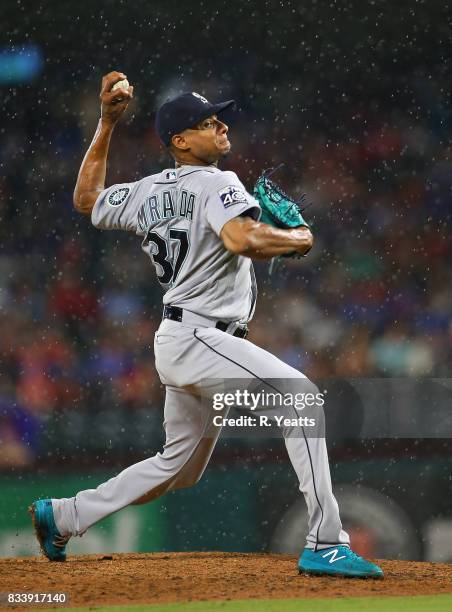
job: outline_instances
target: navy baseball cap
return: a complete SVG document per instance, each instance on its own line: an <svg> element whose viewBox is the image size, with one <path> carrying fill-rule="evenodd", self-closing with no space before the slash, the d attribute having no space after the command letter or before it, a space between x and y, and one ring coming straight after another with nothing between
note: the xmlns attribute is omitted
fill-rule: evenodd
<svg viewBox="0 0 452 612"><path fill-rule="evenodd" d="M179 133L188 128L192 128L204 119L217 114L234 104L234 100L230 100L212 105L206 98L195 92L188 92L180 95L164 103L157 112L155 122L155 128L157 133L161 140L166 146L170 145L172 136Z"/></svg>

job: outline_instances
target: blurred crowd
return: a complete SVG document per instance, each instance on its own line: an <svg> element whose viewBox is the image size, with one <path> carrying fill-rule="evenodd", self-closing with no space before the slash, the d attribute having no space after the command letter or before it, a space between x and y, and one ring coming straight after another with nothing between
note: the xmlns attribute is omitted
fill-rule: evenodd
<svg viewBox="0 0 452 612"><path fill-rule="evenodd" d="M262 122L244 111L229 119L233 152L223 167L235 170L249 190L262 169L283 161L287 164L277 177L291 193L305 192L312 205L305 211L316 239L313 251L304 260L287 260L269 277L267 262L256 265L260 293L250 339L316 380L331 377L448 377L452 364L450 200L452 185L452 163L448 144L427 123L406 120L402 112L389 116L360 107L339 119L344 122L343 138L332 138L318 126L301 130L283 128L284 117ZM39 109L26 100L14 124L5 131L0 156L2 171L0 186L0 365L0 467L29 465L53 452L55 437L68 438L77 430L80 445L66 450L75 459L82 451L99 452L107 445L118 446L122 431L129 432L122 448L135 444L155 452L155 436L160 440L164 394L153 363L153 336L161 317L161 292L149 260L141 253L139 238L119 232L101 232L72 210L72 192L81 160L97 121L97 102L94 94L74 102L76 112L59 98ZM120 124L113 137L108 184L137 179L172 164L153 134L151 119L139 115Z"/></svg>

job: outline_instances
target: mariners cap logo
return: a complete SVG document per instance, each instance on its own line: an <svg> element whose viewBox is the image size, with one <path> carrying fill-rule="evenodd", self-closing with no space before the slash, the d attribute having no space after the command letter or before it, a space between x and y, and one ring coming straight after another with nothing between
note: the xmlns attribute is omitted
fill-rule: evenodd
<svg viewBox="0 0 452 612"><path fill-rule="evenodd" d="M192 92L192 95L197 98L201 100L204 104L209 104L208 100L206 98L195 92Z"/></svg>
<svg viewBox="0 0 452 612"><path fill-rule="evenodd" d="M122 204L128 196L130 191L130 187L126 187L117 189L110 194L108 198L108 203L112 206L118 206Z"/></svg>

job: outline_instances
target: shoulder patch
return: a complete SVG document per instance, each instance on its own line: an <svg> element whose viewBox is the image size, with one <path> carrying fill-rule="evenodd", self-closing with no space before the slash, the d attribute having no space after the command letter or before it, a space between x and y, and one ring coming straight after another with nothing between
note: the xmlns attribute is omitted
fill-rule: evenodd
<svg viewBox="0 0 452 612"><path fill-rule="evenodd" d="M115 190L109 195L108 200L108 204L112 206L116 207L120 205L125 201L128 196L130 192L130 187L124 187Z"/></svg>
<svg viewBox="0 0 452 612"><path fill-rule="evenodd" d="M229 186L217 191L225 209L235 204L247 202L246 196L243 190L238 187L234 186Z"/></svg>

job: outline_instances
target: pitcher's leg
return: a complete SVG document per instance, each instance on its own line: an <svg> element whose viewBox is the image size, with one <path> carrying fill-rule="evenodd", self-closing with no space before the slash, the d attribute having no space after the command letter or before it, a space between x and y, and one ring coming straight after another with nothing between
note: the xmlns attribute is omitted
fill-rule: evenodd
<svg viewBox="0 0 452 612"><path fill-rule="evenodd" d="M311 437L308 428L298 427L284 430L285 442L289 457L300 483L300 488L306 500L309 517L309 532L306 546L319 549L338 544L349 544L349 536L342 528L337 501L333 495L326 444L324 437ZM200 344L211 351L212 357L208 375L213 378L255 378L264 381L271 379L284 379L287 383L284 390L291 389L292 393L299 391L310 392L316 395L319 390L303 374L286 364L270 353L251 343L211 329L196 329L195 336ZM318 423L323 419L323 408L318 405ZM294 408L291 417L302 416Z"/></svg>
<svg viewBox="0 0 452 612"><path fill-rule="evenodd" d="M208 427L210 415L199 398L181 389L167 387L165 406L165 422L166 441L163 452L129 467L113 478L93 489L81 491L74 498L52 500L56 525L61 534L79 535L85 532L89 527L103 518L131 504L145 503L159 497L169 490L189 486L199 480L208 462L219 434L218 429L215 437L206 438L204 434Z"/></svg>
<svg viewBox="0 0 452 612"><path fill-rule="evenodd" d="M350 544L349 536L342 528L337 501L333 495L326 444L324 438L298 437L285 437L285 442L289 457L299 480L300 490L304 495L308 510L308 519L309 532L307 538L307 547L318 550L340 544Z"/></svg>

